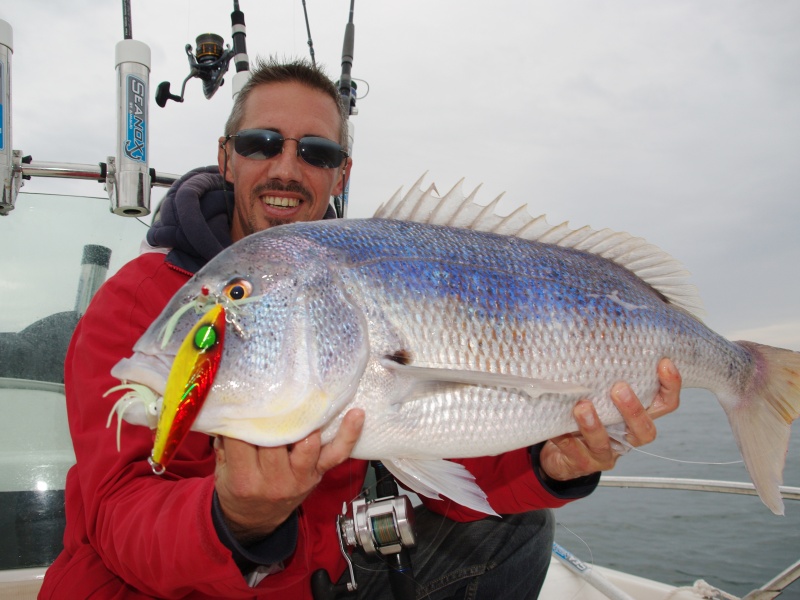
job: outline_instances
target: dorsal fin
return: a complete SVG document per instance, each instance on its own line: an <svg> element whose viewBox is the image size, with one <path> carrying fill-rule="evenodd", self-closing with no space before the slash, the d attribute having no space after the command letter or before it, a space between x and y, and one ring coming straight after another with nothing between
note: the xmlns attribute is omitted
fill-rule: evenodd
<svg viewBox="0 0 800 600"><path fill-rule="evenodd" d="M532 218L527 209L527 205L522 205L506 216L500 216L495 211L502 194L487 205L481 205L474 201L480 185L467 197L462 190L464 179L460 180L444 197L440 196L434 183L424 191L422 187L423 175L406 195L402 195L400 190L376 211L374 217L409 221L463 228L512 236L575 249L595 254L612 261L629 270L662 294L674 305L688 311L699 318L703 313L703 305L695 286L688 283L689 274L680 262L656 246L629 234L605 229L597 231L587 226L574 230L566 222L553 226L548 224L544 215Z"/></svg>

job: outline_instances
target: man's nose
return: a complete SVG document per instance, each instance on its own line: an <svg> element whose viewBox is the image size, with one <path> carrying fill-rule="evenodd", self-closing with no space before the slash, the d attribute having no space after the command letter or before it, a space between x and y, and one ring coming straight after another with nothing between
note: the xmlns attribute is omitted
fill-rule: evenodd
<svg viewBox="0 0 800 600"><path fill-rule="evenodd" d="M298 141L291 139L285 139L282 152L266 162L270 164L270 177L288 181L299 181L301 177L302 159L298 154Z"/></svg>

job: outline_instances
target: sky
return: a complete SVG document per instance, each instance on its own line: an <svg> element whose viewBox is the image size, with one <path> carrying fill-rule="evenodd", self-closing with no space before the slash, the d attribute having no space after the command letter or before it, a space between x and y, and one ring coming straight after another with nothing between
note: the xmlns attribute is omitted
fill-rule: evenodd
<svg viewBox="0 0 800 600"><path fill-rule="evenodd" d="M706 305L706 323L721 334L800 350L800 286L797 263L800 254L800 4L792 0L592 0L534 1L408 0L392 3L360 0L354 4L355 48L352 72L359 85L348 217L367 217L399 188L407 189L422 175L444 192L463 178L466 191L483 184L477 200L486 203L504 191L503 212L526 202L532 214L546 213L550 222L626 231L660 246L685 264ZM0 16L14 27L13 84L13 146L39 161L96 164L115 152L115 46L123 37L121 1L104 0L8 0L0 8ZM175 92L189 71L184 46L201 33L216 32L230 42L231 0L131 0L133 38L148 44L152 50L151 89L168 80ZM188 82L185 102L161 108L150 101L150 167L174 174L216 162L216 142L232 103L229 79L211 100L204 99L198 79ZM239 0L246 22L249 56L308 57L308 39L301 0ZM336 80L350 0L306 0L316 60ZM25 183L24 192L106 195L100 183L36 178Z"/></svg>

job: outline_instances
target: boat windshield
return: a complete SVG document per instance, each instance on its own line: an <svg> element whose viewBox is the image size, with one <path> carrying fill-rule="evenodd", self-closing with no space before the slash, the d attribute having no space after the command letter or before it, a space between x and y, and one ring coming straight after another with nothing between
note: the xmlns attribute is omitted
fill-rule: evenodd
<svg viewBox="0 0 800 600"><path fill-rule="evenodd" d="M0 540L0 570L47 566L61 550L64 525L64 491L66 473L75 460L68 428L63 387L63 363L69 339L89 299L104 280L137 254L147 226L143 221L111 214L108 198L19 193L14 211L0 219L0 253L4 264L0 281L4 300L0 320Z"/></svg>

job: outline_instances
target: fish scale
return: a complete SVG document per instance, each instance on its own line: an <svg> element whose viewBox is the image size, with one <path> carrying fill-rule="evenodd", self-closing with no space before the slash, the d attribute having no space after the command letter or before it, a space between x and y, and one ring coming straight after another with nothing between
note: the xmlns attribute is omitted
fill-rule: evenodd
<svg viewBox="0 0 800 600"><path fill-rule="evenodd" d="M477 484L446 459L492 455L531 445L575 429L572 408L582 397L592 401L606 426L621 422L609 394L614 382L626 381L647 404L660 389L655 367L663 356L673 359L687 387L707 387L720 399L761 499L775 512L783 511L778 490L792 421L800 414L800 354L746 342L730 342L712 331L691 313L700 305L675 260L642 240L618 232L551 226L518 212L502 219L452 192L442 199L430 194L410 194L378 214L413 215L417 221L385 218L295 223L252 234L221 253L188 282L112 374L129 382L140 382L139 365L161 365L165 382L184 338L210 304L225 305L230 324L215 381L194 423L194 429L269 447L296 442L318 428L330 442L349 408L363 408L367 417L353 457L381 460L402 483L427 496L445 495L466 506L491 514L492 510ZM226 289L238 280L248 284L247 299L226 298ZM145 423L133 410L126 410L125 419ZM175 332L162 344L163 331Z"/></svg>

